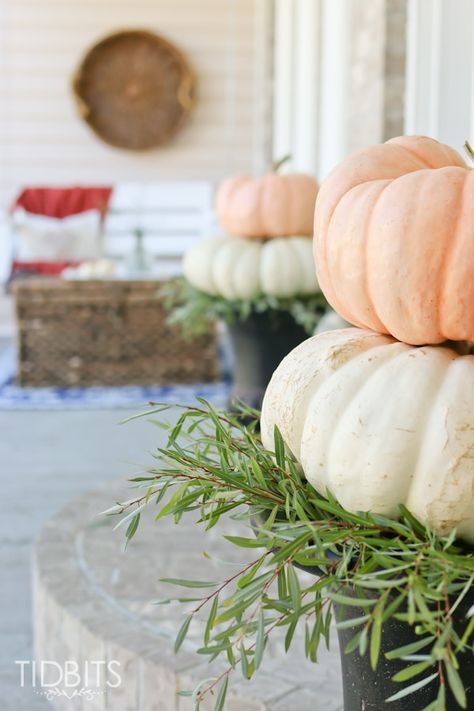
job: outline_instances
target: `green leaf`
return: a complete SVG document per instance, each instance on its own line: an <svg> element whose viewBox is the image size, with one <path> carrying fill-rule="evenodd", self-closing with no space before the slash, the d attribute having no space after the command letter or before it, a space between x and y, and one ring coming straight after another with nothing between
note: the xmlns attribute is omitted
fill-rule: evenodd
<svg viewBox="0 0 474 711"><path fill-rule="evenodd" d="M262 543L254 538L246 538L241 536L225 535L223 538L233 544L240 547L245 548L262 548Z"/></svg>
<svg viewBox="0 0 474 711"><path fill-rule="evenodd" d="M228 643L227 642L220 644L213 644L206 646L199 647L196 651L197 654L210 656L214 658L220 653L226 651L228 647Z"/></svg>
<svg viewBox="0 0 474 711"><path fill-rule="evenodd" d="M436 639L434 636L428 636L421 639L415 642L402 646L398 648L385 653L385 657L390 660L401 658L414 654L423 649L431 643Z"/></svg>
<svg viewBox="0 0 474 711"><path fill-rule="evenodd" d="M296 612L300 609L301 605L301 590L298 578L294 568L291 564L288 567L287 575L290 595L294 611Z"/></svg>
<svg viewBox="0 0 474 711"><path fill-rule="evenodd" d="M155 522L175 511L176 508L179 504L180 500L188 488L190 483L185 483L171 496L169 500L162 508L155 517Z"/></svg>
<svg viewBox="0 0 474 711"><path fill-rule="evenodd" d="M435 643L433 652L437 651L441 653L441 656L444 656L444 649L447 642L451 634L452 630L452 623L450 619L448 623L446 620L442 631Z"/></svg>
<svg viewBox="0 0 474 711"><path fill-rule="evenodd" d="M352 597L333 592L328 592L327 595L332 601L341 605L348 606L359 607L363 607L372 606L377 604L377 599L373 599L361 598Z"/></svg>
<svg viewBox="0 0 474 711"><path fill-rule="evenodd" d="M380 652L382 632L382 619L380 614L374 621L372 627L370 643L370 655L371 667L374 672L377 667Z"/></svg>
<svg viewBox="0 0 474 711"><path fill-rule="evenodd" d="M313 630L312 630L308 645L308 658L313 662L317 662L317 654L321 637L322 631L321 618L322 617L318 616L313 626Z"/></svg>
<svg viewBox="0 0 474 711"><path fill-rule="evenodd" d="M425 532L425 528L407 508L402 504L399 506L402 517L411 528L415 534L424 537Z"/></svg>
<svg viewBox="0 0 474 711"><path fill-rule="evenodd" d="M275 424L274 431L274 437L275 457L277 463L280 468L285 468L285 459L286 461L285 452L285 445L281 434L277 426Z"/></svg>
<svg viewBox="0 0 474 711"><path fill-rule="evenodd" d="M131 520L127 528L126 533L126 539L127 545L135 534L138 528L140 521L140 513L137 513Z"/></svg>
<svg viewBox="0 0 474 711"><path fill-rule="evenodd" d="M229 680L227 675L219 690L214 707L214 711L223 711L226 698L227 694L228 684Z"/></svg>
<svg viewBox="0 0 474 711"><path fill-rule="evenodd" d="M416 617L416 610L414 594L412 585L410 585L408 592L408 614L407 619L410 626L414 625Z"/></svg>
<svg viewBox="0 0 474 711"><path fill-rule="evenodd" d="M249 582L244 586L236 592L234 594L233 599L236 601L240 600L254 593L255 592L259 594L261 593L263 588L268 581L273 577L273 571L269 570L255 578Z"/></svg>
<svg viewBox="0 0 474 711"><path fill-rule="evenodd" d="M256 574L261 567L265 561L265 557L262 556L249 570L238 579L237 586L240 589L247 587L249 583L253 580Z"/></svg>
<svg viewBox="0 0 474 711"><path fill-rule="evenodd" d="M368 630L365 626L361 632L359 640L359 653L361 657L364 656L367 650L368 642Z"/></svg>
<svg viewBox="0 0 474 711"><path fill-rule="evenodd" d="M418 675L427 669L433 666L433 662L431 659L426 661L422 661L412 665L406 667L397 673L392 677L393 681L398 682L403 682L408 680Z"/></svg>
<svg viewBox="0 0 474 711"><path fill-rule="evenodd" d="M288 651L290 647L297 627L298 619L294 619L290 624L288 628L287 632L285 636L285 643L284 641L285 648L285 652L289 652Z"/></svg>
<svg viewBox="0 0 474 711"><path fill-rule="evenodd" d="M190 624L192 620L192 615L189 615L185 620L178 632L176 636L174 648L175 653L177 653L182 645L187 634Z"/></svg>
<svg viewBox="0 0 474 711"><path fill-rule="evenodd" d="M348 618L344 620L337 622L336 625L337 629L349 629L366 623L370 619L370 615L364 615L359 617L353 618Z"/></svg>
<svg viewBox="0 0 474 711"><path fill-rule="evenodd" d="M362 633L362 630L355 634L347 644L344 650L345 655L346 654L350 654L354 652L359 646L360 641Z"/></svg>
<svg viewBox="0 0 474 711"><path fill-rule="evenodd" d="M264 613L262 608L260 608L258 616L257 630L255 647L254 660L253 658L255 669L259 668L262 660L265 646L266 639L265 632L265 626Z"/></svg>
<svg viewBox="0 0 474 711"><path fill-rule="evenodd" d="M279 595L280 600L286 598L288 594L287 580L286 575L286 570L287 569L283 568L279 570L277 577L278 597Z"/></svg>
<svg viewBox="0 0 474 711"><path fill-rule="evenodd" d="M253 661L249 661L248 657L247 652L243 644L241 644L240 649L240 657L242 673L245 679L249 679L252 677L254 670L254 666Z"/></svg>
<svg viewBox="0 0 474 711"><path fill-rule="evenodd" d="M330 650L330 628L332 620L332 613L331 608L328 608L326 614L326 615L322 629L322 633L325 639L327 649Z"/></svg>
<svg viewBox="0 0 474 711"><path fill-rule="evenodd" d="M399 700L414 693L427 685L431 682L438 677L438 671L429 676L408 686L386 699L386 703L388 703Z"/></svg>
<svg viewBox="0 0 474 711"><path fill-rule="evenodd" d="M467 702L466 695L463 683L459 674L452 664L446 663L445 665L449 686L457 702L461 708L466 709L467 707Z"/></svg>
<svg viewBox="0 0 474 711"><path fill-rule="evenodd" d="M474 632L474 616L470 618L470 619L465 631L456 648L456 652L461 651L467 644L469 639Z"/></svg>
<svg viewBox="0 0 474 711"><path fill-rule="evenodd" d="M206 624L204 634L204 642L206 646L209 642L210 636L216 617L219 603L219 598L216 594L213 599L211 607Z"/></svg>
<svg viewBox="0 0 474 711"><path fill-rule="evenodd" d="M358 586L365 588L378 590L394 588L395 587L400 587L406 583L407 577L390 580L375 579L373 580L367 579L363 579L358 582Z"/></svg>
<svg viewBox="0 0 474 711"><path fill-rule="evenodd" d="M439 690L438 697L436 701L436 706L434 710L435 711L446 711L446 688L445 684L441 684Z"/></svg>
<svg viewBox="0 0 474 711"><path fill-rule="evenodd" d="M279 511L279 505L275 505L272 510L266 519L263 525L263 530L268 531L273 530L274 525L277 515Z"/></svg>
<svg viewBox="0 0 474 711"><path fill-rule="evenodd" d="M392 600L385 608L382 617L382 621L385 622L389 619L392 619L399 608L404 601L406 597L405 591Z"/></svg>
<svg viewBox="0 0 474 711"><path fill-rule="evenodd" d="M255 478L258 483L265 488L267 483L265 477L261 468L257 461L254 457L250 457L250 464Z"/></svg>

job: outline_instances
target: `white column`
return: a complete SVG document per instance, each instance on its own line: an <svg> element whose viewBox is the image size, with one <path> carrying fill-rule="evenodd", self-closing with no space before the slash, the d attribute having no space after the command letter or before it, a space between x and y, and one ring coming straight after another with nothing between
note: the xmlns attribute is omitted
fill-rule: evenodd
<svg viewBox="0 0 474 711"><path fill-rule="evenodd" d="M351 15L348 0L322 0L321 66L320 89L320 103L318 140L319 146L318 177L322 180L336 163L340 162L347 153L347 136L351 33Z"/></svg>
<svg viewBox="0 0 474 711"><path fill-rule="evenodd" d="M271 81L273 77L273 49L272 42L274 26L274 13L273 0L255 0L255 53L257 60L255 69L256 115L254 125L254 152L253 169L255 173L262 173L267 170L271 161L273 150L272 139L273 125ZM234 3L240 1L233 0Z"/></svg>
<svg viewBox="0 0 474 711"><path fill-rule="evenodd" d="M295 93L294 80L295 10L295 0L275 0L274 48L274 91L273 114L273 156L276 161L286 155L293 154L293 126L294 114L293 105Z"/></svg>
<svg viewBox="0 0 474 711"><path fill-rule="evenodd" d="M275 7L274 97L273 146L273 154L276 160L288 154L292 157L284 169L297 170L316 174L318 166L318 98L319 94L320 16L320 0L276 0Z"/></svg>
<svg viewBox="0 0 474 711"><path fill-rule="evenodd" d="M352 150L381 140L383 124L383 100L385 4L382 0L333 0L276 0L275 34L274 125L273 153L276 158L290 153L293 159L288 168L311 172L321 179Z"/></svg>
<svg viewBox="0 0 474 711"><path fill-rule="evenodd" d="M294 88L292 138L293 152L293 164L298 170L316 174L318 170L318 147L320 64L320 0L298 0L296 8L295 24L296 34L294 60Z"/></svg>
<svg viewBox="0 0 474 711"><path fill-rule="evenodd" d="M474 88L473 55L474 23L474 3L469 0L408 0L408 13L407 72L405 133L430 135L461 149L465 139L474 136L474 119L473 102Z"/></svg>

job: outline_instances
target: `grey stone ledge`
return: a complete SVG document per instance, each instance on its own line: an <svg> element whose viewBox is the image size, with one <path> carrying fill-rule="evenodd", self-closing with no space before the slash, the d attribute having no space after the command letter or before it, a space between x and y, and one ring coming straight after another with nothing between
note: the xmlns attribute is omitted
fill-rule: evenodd
<svg viewBox="0 0 474 711"><path fill-rule="evenodd" d="M54 702L57 709L87 711L194 711L190 698L178 696L178 691L191 689L203 679L216 676L226 665L217 660L210 666L195 651L199 643L200 629L193 629L177 657L173 651L175 633L183 619L183 608L151 605L167 589L157 581L162 577L222 579L232 570L202 556L202 550L211 551L216 560L243 562L246 556L242 548L235 552L215 529L206 534L194 524L182 521L178 527L170 519L154 523L152 509L143 517L137 537L124 553L124 529L113 532L110 520L101 521L98 514L118 501L132 498L125 482L86 496L72 503L45 525L35 544L33 570L35 648L37 660L117 660L121 663L122 685L115 689L106 689L93 702L57 697ZM339 668L337 646L330 652L323 652L318 666L308 663L301 651L285 656L281 640L272 640L261 670L249 683L233 671L226 711L305 711L335 711L343 705L340 681L334 670ZM201 711L211 710L215 699L208 698ZM229 532L237 527L235 522L229 522ZM168 589L167 594L173 596L176 590ZM294 647L303 647L301 638Z"/></svg>

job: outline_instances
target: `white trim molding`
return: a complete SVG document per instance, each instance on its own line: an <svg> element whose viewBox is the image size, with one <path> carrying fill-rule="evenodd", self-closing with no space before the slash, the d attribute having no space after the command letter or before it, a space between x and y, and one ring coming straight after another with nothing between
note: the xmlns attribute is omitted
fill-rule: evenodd
<svg viewBox="0 0 474 711"><path fill-rule="evenodd" d="M474 22L474 3L469 0L408 0L407 64L405 134L426 134L450 144L460 150L465 139L474 137L474 63L473 58Z"/></svg>
<svg viewBox="0 0 474 711"><path fill-rule="evenodd" d="M318 169L321 178L325 177L330 170L345 157L348 151L349 131L348 115L349 111L351 59L351 13L346 0L323 0L321 17L322 31L321 56L320 121L318 140L320 147L320 152Z"/></svg>
<svg viewBox="0 0 474 711"><path fill-rule="evenodd" d="M294 64L295 6L295 0L276 0L275 5L274 28L274 74L273 89L274 93L273 104L273 157L277 160L293 153L293 119L294 115L293 106L294 80L295 71Z"/></svg>
<svg viewBox="0 0 474 711"><path fill-rule="evenodd" d="M296 37L294 58L295 62L294 68L295 72L294 87L292 139L294 160L300 171L315 172L318 164L318 134L319 112L320 48L320 0L298 0L296 7L295 20Z"/></svg>
<svg viewBox="0 0 474 711"><path fill-rule="evenodd" d="M273 67L274 61L273 51L274 47L273 41L274 35L274 0L254 0L255 4L254 16L255 20L254 42L256 62L254 75L255 101L253 166L254 173L264 173L272 162L273 152L273 141L272 137L274 128L272 124L273 119L272 82L274 71ZM233 0L236 9L239 0Z"/></svg>
<svg viewBox="0 0 474 711"><path fill-rule="evenodd" d="M319 134L320 106L319 101L321 78L321 45L320 41L322 9L321 5L324 0L275 0L274 73L273 155L276 160L286 155L292 156L286 168L317 174L319 166Z"/></svg>
<svg viewBox="0 0 474 711"><path fill-rule="evenodd" d="M351 151L383 139L384 89L385 0L306 0L275 0L274 91L273 154L275 158L288 154L293 157L287 169L307 171L321 179Z"/></svg>

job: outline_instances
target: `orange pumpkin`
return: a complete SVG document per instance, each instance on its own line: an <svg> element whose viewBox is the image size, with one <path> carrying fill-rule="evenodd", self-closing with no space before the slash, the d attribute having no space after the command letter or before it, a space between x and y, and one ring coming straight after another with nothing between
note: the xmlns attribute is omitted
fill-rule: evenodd
<svg viewBox="0 0 474 711"><path fill-rule="evenodd" d="M225 179L217 190L216 199L216 212L219 223L228 233L244 237L257 238L312 235L314 210L318 186L316 179L310 175L296 173L280 175L275 173L282 161L274 167L276 171L259 177L238 176Z"/></svg>
<svg viewBox="0 0 474 711"><path fill-rule="evenodd" d="M412 344L438 343L447 340L474 340L474 173L455 150L431 138L412 136L397 138L354 154L334 169L322 185L316 203L314 248L318 280L327 300L342 317L356 325L392 335L399 340Z"/></svg>

